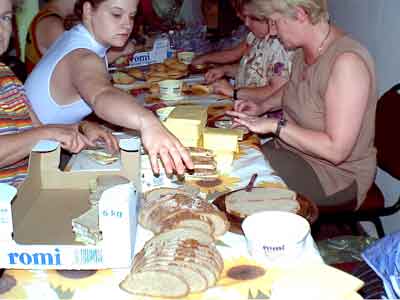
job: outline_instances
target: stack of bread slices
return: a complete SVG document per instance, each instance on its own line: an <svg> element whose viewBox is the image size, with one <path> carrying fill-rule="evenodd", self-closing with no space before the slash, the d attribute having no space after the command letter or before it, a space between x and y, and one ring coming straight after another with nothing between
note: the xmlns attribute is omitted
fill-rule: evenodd
<svg viewBox="0 0 400 300"><path fill-rule="evenodd" d="M219 279L224 266L223 260L214 243L215 237L224 234L228 229L229 224L224 214L219 211L215 206L180 189L166 188L160 188L147 192L139 217L139 221L142 226L153 231L156 235L147 242L143 248L135 257L131 272L119 286L126 291L138 295L167 298L179 298L184 297L191 293L198 293L214 286Z"/></svg>

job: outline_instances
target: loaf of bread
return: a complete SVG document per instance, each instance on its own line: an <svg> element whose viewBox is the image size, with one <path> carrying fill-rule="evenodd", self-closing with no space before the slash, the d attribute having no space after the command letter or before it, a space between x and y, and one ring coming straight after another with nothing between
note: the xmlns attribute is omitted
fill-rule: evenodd
<svg viewBox="0 0 400 300"><path fill-rule="evenodd" d="M260 211L274 210L285 211L296 213L299 211L300 207L299 203L296 199L296 193L290 190L277 188L253 188L250 193L245 190L237 191L228 195L225 199L226 210L231 214L241 217L245 217Z"/></svg>
<svg viewBox="0 0 400 300"><path fill-rule="evenodd" d="M225 215L218 208L204 200L182 190L169 188L162 188L147 193L139 215L139 223L144 227L156 233L162 232L164 230L176 227L192 227L206 232L210 232L215 237L222 235L229 229L229 223Z"/></svg>

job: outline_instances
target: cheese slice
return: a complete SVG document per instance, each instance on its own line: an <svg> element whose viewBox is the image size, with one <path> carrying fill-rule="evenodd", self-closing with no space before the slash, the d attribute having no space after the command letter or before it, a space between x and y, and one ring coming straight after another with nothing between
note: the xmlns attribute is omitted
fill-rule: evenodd
<svg viewBox="0 0 400 300"><path fill-rule="evenodd" d="M364 284L364 282L353 276L340 270L325 264L311 264L288 269L282 272L275 280L272 285L271 295L271 299L276 300L286 299L309 300L318 300L316 299L332 300L353 299L348 297L360 289Z"/></svg>
<svg viewBox="0 0 400 300"><path fill-rule="evenodd" d="M239 132L233 129L215 128L205 127L203 134L203 144L204 148L216 151L231 151L235 152L238 150L238 146Z"/></svg>

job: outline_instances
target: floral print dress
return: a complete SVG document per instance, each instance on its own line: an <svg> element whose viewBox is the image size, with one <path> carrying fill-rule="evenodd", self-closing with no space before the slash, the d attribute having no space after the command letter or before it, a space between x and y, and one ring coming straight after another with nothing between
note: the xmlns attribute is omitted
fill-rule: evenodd
<svg viewBox="0 0 400 300"><path fill-rule="evenodd" d="M236 79L236 88L249 87L259 87L268 85L273 77L277 76L289 79L292 63L293 52L285 50L283 46L277 38L269 38L260 39L250 32L247 37L247 41L248 49L246 54L242 57Z"/></svg>

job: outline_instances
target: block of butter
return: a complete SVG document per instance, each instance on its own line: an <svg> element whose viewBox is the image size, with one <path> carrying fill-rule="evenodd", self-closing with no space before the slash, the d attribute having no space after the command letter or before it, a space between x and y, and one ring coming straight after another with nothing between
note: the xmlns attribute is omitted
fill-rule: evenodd
<svg viewBox="0 0 400 300"><path fill-rule="evenodd" d="M238 144L239 134L237 130L232 129L218 128L214 128L206 127L203 132L203 146L204 148L216 151L229 151L236 152L238 149Z"/></svg>

